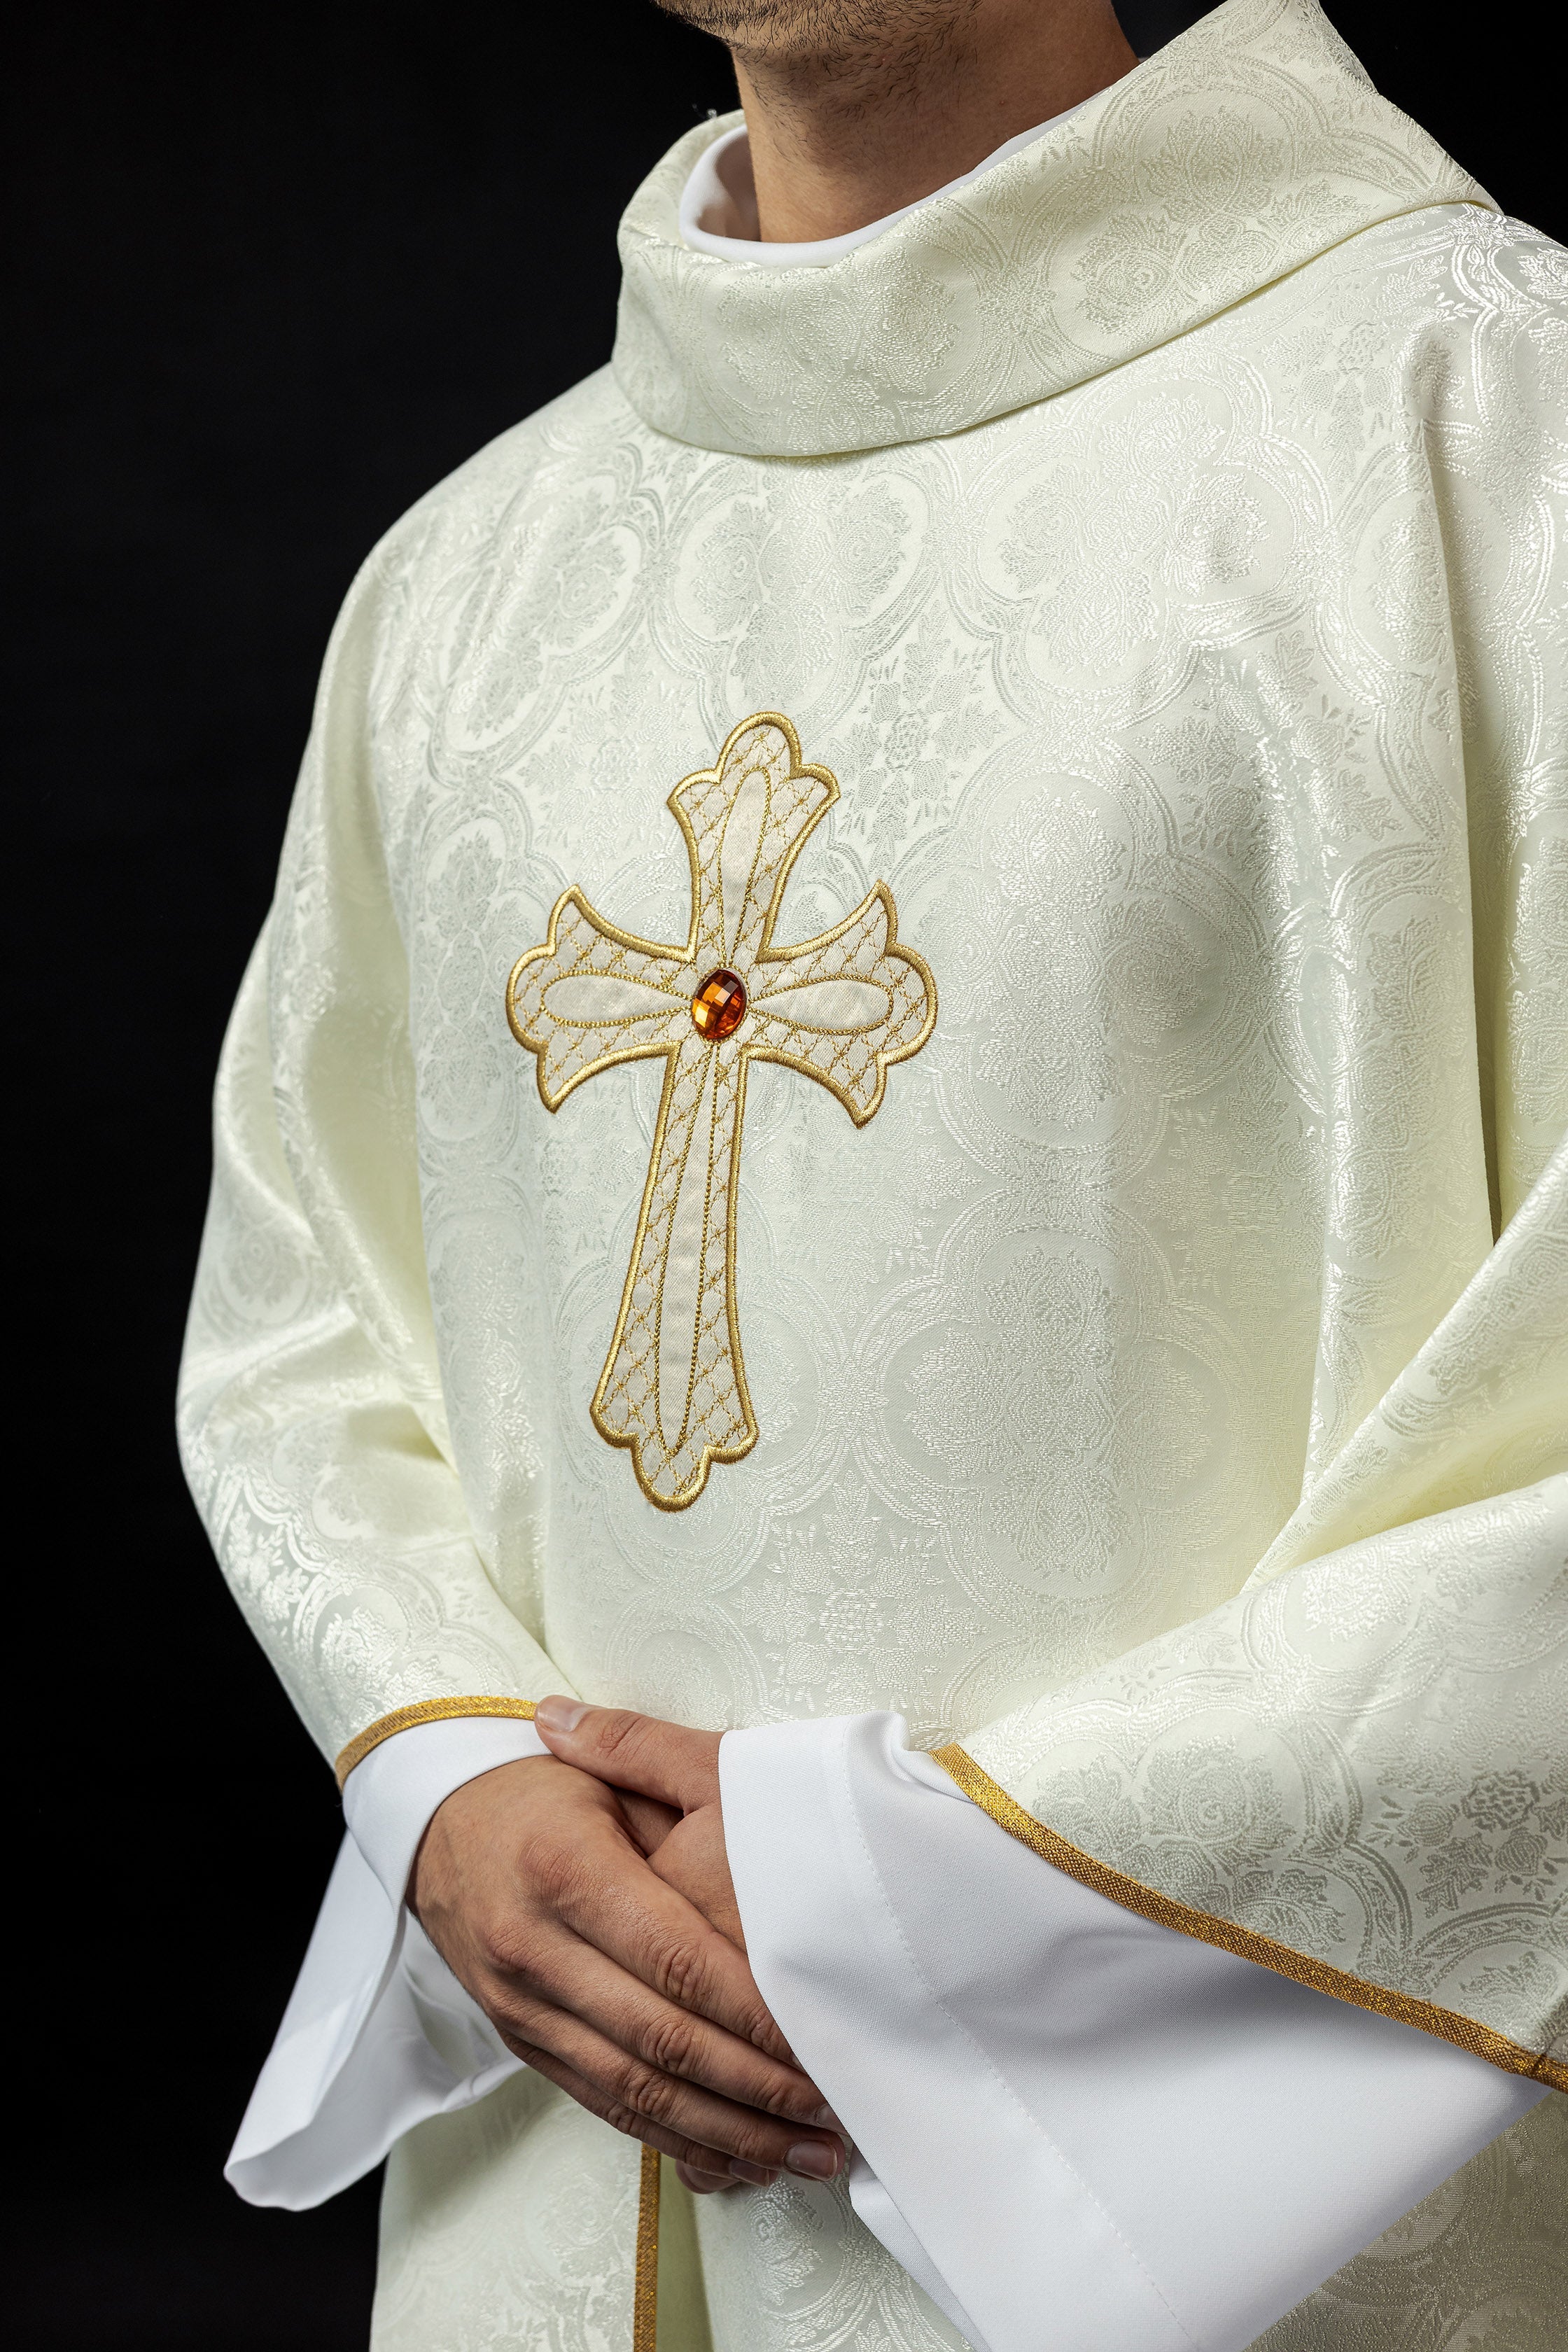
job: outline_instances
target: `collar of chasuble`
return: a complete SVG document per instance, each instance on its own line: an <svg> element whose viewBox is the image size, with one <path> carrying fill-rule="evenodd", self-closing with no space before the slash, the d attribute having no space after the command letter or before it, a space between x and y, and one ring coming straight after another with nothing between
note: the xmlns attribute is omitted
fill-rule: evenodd
<svg viewBox="0 0 1568 2352"><path fill-rule="evenodd" d="M1312 0L1230 0L1022 151L820 269L783 272L689 249L679 234L679 204L696 160L742 117L707 121L673 147L634 195L620 226L623 278L613 369L627 401L648 425L689 444L753 457L810 457L889 446L961 430L1067 390L1193 329L1363 228L1426 205L1494 203L1418 126L1382 97Z"/></svg>

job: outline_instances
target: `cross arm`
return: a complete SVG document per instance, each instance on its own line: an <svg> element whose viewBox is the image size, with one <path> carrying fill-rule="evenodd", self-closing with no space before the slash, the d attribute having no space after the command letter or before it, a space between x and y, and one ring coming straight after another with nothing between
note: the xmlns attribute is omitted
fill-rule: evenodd
<svg viewBox="0 0 1568 2352"><path fill-rule="evenodd" d="M826 1086L843 1104L857 1126L865 1125L881 1103L888 1067L915 1054L932 1032L938 1009L934 980L922 957L898 943L896 911L888 886L879 882L858 908L831 930L789 950L768 949L756 963L750 1006L752 1057L783 1063Z"/></svg>
<svg viewBox="0 0 1568 2352"><path fill-rule="evenodd" d="M545 944L519 958L507 983L506 1006L509 1024L519 1044L536 1055L538 1091L548 1110L554 1111L574 1087L602 1069L631 1060L667 1054L690 1028L691 968L684 949L660 947L637 939L605 921L575 886L564 892L554 907Z"/></svg>

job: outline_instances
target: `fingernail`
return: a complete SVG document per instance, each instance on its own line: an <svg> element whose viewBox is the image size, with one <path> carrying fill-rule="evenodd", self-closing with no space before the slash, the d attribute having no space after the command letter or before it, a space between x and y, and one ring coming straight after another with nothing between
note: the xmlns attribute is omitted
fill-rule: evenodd
<svg viewBox="0 0 1568 2352"><path fill-rule="evenodd" d="M796 2174L816 2179L832 2179L840 2168L838 2152L821 2142L798 2143L789 2149L786 2158L787 2168Z"/></svg>
<svg viewBox="0 0 1568 2352"><path fill-rule="evenodd" d="M812 2120L824 2128L835 2131L847 2138L846 2128L841 2120L831 2107L824 2105L816 2113Z"/></svg>
<svg viewBox="0 0 1568 2352"><path fill-rule="evenodd" d="M756 2185L768 2186L772 2184L776 2176L774 2171L737 2158L731 2158L730 2162L731 2172L738 2179Z"/></svg>
<svg viewBox="0 0 1568 2352"><path fill-rule="evenodd" d="M539 1702L535 1710L535 1723L543 1728L561 1734L568 1734L574 1731L589 1710L584 1704L560 1696L552 1696Z"/></svg>

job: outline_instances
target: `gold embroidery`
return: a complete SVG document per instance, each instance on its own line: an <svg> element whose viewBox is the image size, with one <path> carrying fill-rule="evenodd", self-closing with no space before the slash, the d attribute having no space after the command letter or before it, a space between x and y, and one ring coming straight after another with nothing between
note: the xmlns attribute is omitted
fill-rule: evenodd
<svg viewBox="0 0 1568 2352"><path fill-rule="evenodd" d="M535 1702L505 1696L475 1696L439 1698L405 1706L377 1719L344 1746L336 1759L335 1771L340 1790L355 1767L384 1740L403 1731L428 1722L471 1717L501 1717L531 1721L535 1713Z"/></svg>
<svg viewBox="0 0 1568 2352"><path fill-rule="evenodd" d="M667 1511L686 1508L704 1488L710 1463L740 1460L759 1434L745 1381L735 1292L736 1202L748 1064L779 1062L826 1086L861 1127L880 1107L889 1066L919 1052L934 1027L937 992L924 960L898 942L895 903L882 882L847 919L820 936L785 949L773 942L789 873L808 836L839 795L830 772L803 763L797 735L786 718L763 712L733 729L712 768L684 778L667 801L687 841L692 911L684 946L653 945L606 922L574 887L555 904L545 943L520 958L506 986L507 1018L519 1043L535 1055L540 1097L552 1113L578 1084L622 1062L662 1056L667 1068L641 1211L614 1338L592 1403L593 1423L609 1444L628 1448L643 1494ZM739 982L743 1010L731 1034L694 1018L694 999L715 982Z"/></svg>
<svg viewBox="0 0 1568 2352"><path fill-rule="evenodd" d="M932 1750L934 1759L969 1796L1005 1831L1073 1879L1151 1921L1259 1964L1311 1989L1444 2039L1505 2070L1537 2079L1560 2091L1568 2091L1568 2066L1527 2048L1461 2014L1356 1977L1259 1934L1170 1898L1097 1860L1050 1830L1018 1804L955 1743Z"/></svg>
<svg viewBox="0 0 1568 2352"><path fill-rule="evenodd" d="M657 2352L658 2252L660 2190L660 2158L658 2150L646 2145L641 2147L632 2337L632 2352Z"/></svg>

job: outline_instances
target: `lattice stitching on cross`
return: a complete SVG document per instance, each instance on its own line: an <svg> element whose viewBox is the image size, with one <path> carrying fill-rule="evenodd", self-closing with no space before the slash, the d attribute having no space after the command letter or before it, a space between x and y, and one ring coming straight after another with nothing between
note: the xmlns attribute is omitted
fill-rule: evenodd
<svg viewBox="0 0 1568 2352"><path fill-rule="evenodd" d="M747 1070L753 1059L783 1063L827 1087L859 1127L879 1108L889 1066L917 1053L934 1027L937 991L923 959L897 941L896 907L884 883L835 929L789 949L773 938L791 868L808 835L839 795L831 772L803 763L795 728L778 713L750 717L728 736L714 768L686 777L667 801L688 843L691 882L691 927L684 947L649 943L605 920L575 887L556 902L545 943L521 957L507 982L507 1017L520 1044L535 1055L540 1097L552 1113L577 1085L621 1062L663 1055L666 1074L638 1223L615 1334L591 1406L595 1424L609 1444L628 1448L641 1489L660 1508L683 1509L703 1490L710 1463L740 1460L759 1434L745 1381L735 1289L736 1206ZM731 1034L700 1034L693 1001L713 973L737 976L745 990L743 1016Z"/></svg>

